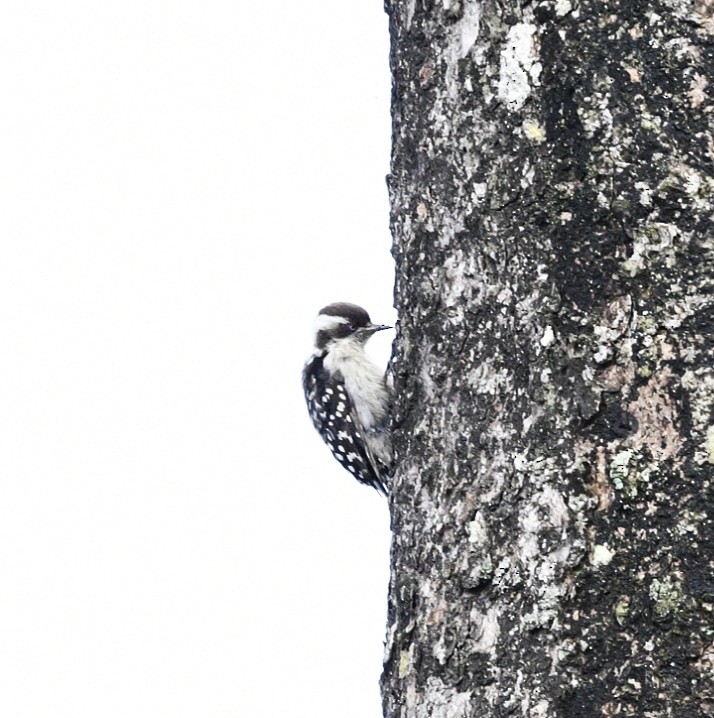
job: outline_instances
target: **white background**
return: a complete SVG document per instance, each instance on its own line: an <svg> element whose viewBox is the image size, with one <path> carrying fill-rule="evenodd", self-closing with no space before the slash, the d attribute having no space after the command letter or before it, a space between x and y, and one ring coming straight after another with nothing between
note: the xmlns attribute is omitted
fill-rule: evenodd
<svg viewBox="0 0 714 718"><path fill-rule="evenodd" d="M10 718L256 717L364 718L381 715L378 688L386 615L389 539L387 506L377 493L357 484L333 459L309 423L300 388L300 368L309 350L312 320L320 306L339 299L363 304L377 322L394 323L386 176L389 156L388 22L380 0L244 2L121 1L5 2L0 17L0 715ZM374 355L385 364L393 333L385 332L372 340Z"/></svg>

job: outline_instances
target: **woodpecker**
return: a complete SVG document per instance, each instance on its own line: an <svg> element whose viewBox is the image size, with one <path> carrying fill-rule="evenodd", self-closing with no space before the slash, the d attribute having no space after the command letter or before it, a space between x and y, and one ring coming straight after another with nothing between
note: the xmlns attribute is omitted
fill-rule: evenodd
<svg viewBox="0 0 714 718"><path fill-rule="evenodd" d="M355 304L341 302L328 305L320 310L315 322L313 352L303 368L303 388L310 416L315 427L338 461L362 483L369 485L386 496L388 475L392 457L389 421L391 394L383 374L365 353L365 344L374 333L392 327L372 323L367 312Z"/></svg>

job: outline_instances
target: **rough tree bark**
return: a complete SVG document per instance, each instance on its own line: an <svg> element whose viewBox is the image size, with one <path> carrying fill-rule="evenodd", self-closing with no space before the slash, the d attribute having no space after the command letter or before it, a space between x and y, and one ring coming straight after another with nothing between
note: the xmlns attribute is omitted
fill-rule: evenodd
<svg viewBox="0 0 714 718"><path fill-rule="evenodd" d="M712 128L714 61L713 0L550 0L527 3L466 0L388 0L393 80L393 156L389 181L399 323L395 362L397 467L391 499L394 538L383 690L385 716L407 718L638 716L714 716L714 541L712 487L714 456L713 278L714 134Z"/></svg>

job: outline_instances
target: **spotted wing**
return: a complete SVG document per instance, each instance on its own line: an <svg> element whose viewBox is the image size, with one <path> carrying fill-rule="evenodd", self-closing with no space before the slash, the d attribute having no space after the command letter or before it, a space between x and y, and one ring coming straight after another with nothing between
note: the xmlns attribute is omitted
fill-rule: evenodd
<svg viewBox="0 0 714 718"><path fill-rule="evenodd" d="M357 478L361 482L371 486L381 493L386 494L385 483L381 476L381 469L370 454L350 399L343 383L335 379L324 367L322 357L316 355L307 363L303 372L303 387L308 408L313 424L340 464Z"/></svg>

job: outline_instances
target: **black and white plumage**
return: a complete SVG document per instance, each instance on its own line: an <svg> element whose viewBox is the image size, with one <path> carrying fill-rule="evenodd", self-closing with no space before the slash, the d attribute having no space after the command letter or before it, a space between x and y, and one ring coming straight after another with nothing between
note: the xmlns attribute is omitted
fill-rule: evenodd
<svg viewBox="0 0 714 718"><path fill-rule="evenodd" d="M308 408L313 424L338 461L361 482L369 485L386 495L388 474L392 458L389 419L391 396L383 374L367 355L365 349L366 342L376 332L390 327L372 323L367 312L359 306L348 303L334 303L320 310L315 323L314 349L303 370L303 387Z"/></svg>

